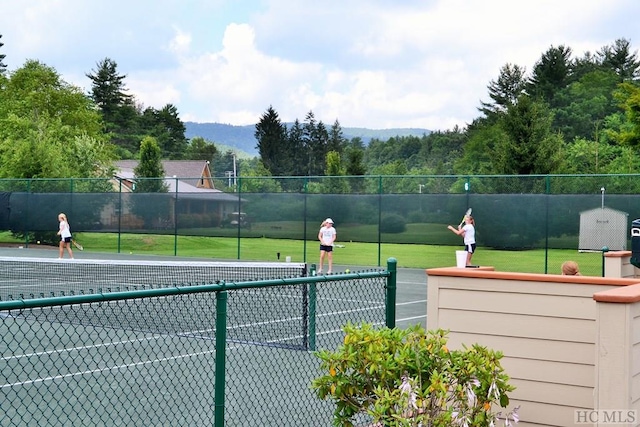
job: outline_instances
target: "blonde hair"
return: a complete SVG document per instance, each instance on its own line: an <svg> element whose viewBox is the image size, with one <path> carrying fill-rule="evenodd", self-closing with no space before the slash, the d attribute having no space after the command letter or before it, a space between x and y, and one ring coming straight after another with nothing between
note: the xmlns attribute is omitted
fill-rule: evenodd
<svg viewBox="0 0 640 427"><path fill-rule="evenodd" d="M574 261L567 261L562 264L561 268L563 276L564 275L580 275L578 264Z"/></svg>

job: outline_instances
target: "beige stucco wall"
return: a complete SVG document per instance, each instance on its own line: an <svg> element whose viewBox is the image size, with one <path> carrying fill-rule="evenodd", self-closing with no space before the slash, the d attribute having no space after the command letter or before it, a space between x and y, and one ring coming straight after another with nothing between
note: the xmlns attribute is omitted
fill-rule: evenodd
<svg viewBox="0 0 640 427"><path fill-rule="evenodd" d="M640 270L630 263L631 255L631 251L614 251L605 253L605 277L631 278L640 278Z"/></svg>
<svg viewBox="0 0 640 427"><path fill-rule="evenodd" d="M574 425L574 410L579 409L594 409L596 404L596 387L599 376L597 372L599 347L601 343L598 304L594 299L594 293L603 292L636 283L636 280L579 276L539 275L450 268L427 270L428 280L427 329L448 329L451 349L478 343L504 353L502 364L517 389L511 393L511 406L520 405L521 426L563 426ZM618 319L612 319L609 329L619 325ZM636 359L640 368L640 344ZM612 316L600 313L608 319Z"/></svg>

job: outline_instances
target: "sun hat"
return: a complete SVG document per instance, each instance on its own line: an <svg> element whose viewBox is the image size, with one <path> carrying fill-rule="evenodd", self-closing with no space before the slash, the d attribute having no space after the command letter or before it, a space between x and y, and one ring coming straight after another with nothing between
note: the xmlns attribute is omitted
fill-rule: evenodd
<svg viewBox="0 0 640 427"><path fill-rule="evenodd" d="M329 223L333 224L334 222L331 218L327 218L325 221L325 223Z"/></svg>

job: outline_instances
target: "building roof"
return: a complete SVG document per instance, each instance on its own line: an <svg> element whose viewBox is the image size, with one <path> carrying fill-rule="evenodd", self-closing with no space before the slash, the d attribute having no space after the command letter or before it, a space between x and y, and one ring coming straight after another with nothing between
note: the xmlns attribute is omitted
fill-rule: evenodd
<svg viewBox="0 0 640 427"><path fill-rule="evenodd" d="M164 169L165 183L167 185L169 192L192 193L223 193L219 190L216 190L211 177L211 172L209 168L209 162L205 160L162 160L162 168ZM133 182L135 179L135 169L138 165L138 160L120 160L115 163L116 170L115 174L117 178Z"/></svg>
<svg viewBox="0 0 640 427"><path fill-rule="evenodd" d="M223 193L219 190L216 190L212 180L208 161L198 160L163 160L162 164L165 174L165 182L169 192L192 193ZM123 160L115 162L116 173L115 174L117 178L133 182L135 178L134 170L138 164L138 160Z"/></svg>

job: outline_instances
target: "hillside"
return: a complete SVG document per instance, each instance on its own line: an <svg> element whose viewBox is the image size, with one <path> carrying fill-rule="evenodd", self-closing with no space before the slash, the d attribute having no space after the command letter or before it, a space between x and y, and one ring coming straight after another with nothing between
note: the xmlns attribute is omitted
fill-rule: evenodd
<svg viewBox="0 0 640 427"><path fill-rule="evenodd" d="M255 125L238 126L218 123L207 123L185 122L186 131L185 136L190 139L194 137L201 137L218 145L233 148L246 153L252 156L257 156L257 143L254 136L255 129ZM426 129L412 128L378 129L356 128L351 128L343 127L343 136L348 139L360 137L366 146L373 137L384 141L396 136L421 136L432 132Z"/></svg>

